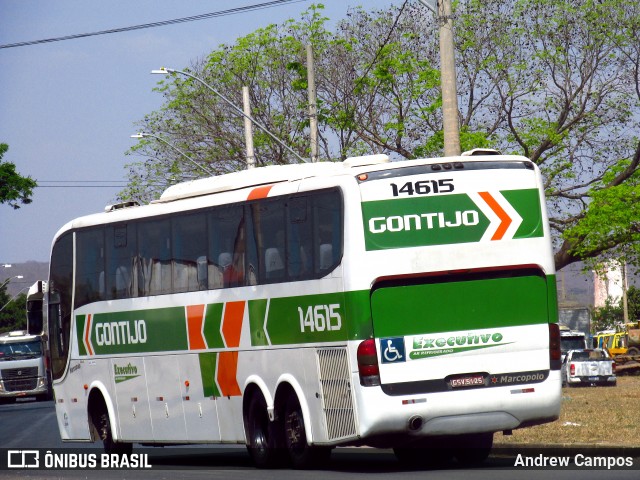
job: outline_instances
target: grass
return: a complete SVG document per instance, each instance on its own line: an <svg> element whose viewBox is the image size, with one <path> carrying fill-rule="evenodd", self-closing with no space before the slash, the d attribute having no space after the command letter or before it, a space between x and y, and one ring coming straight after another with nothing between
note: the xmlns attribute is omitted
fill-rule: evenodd
<svg viewBox="0 0 640 480"><path fill-rule="evenodd" d="M640 437L638 437L638 403L640 399L640 376L618 376L616 387L593 387L563 388L561 412L560 417L557 421L547 424L513 431L513 436L494 435L494 445L513 444L521 445L534 444L551 444L555 445L572 444L589 444L613 446L640 446Z"/></svg>

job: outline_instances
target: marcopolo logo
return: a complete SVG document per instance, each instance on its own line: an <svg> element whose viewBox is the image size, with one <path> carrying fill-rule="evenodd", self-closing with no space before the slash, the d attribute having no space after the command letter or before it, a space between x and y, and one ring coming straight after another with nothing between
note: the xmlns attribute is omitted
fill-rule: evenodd
<svg viewBox="0 0 640 480"><path fill-rule="evenodd" d="M116 383L120 383L140 376L137 366L136 366L129 363L125 366L120 366L114 363L114 378Z"/></svg>
<svg viewBox="0 0 640 480"><path fill-rule="evenodd" d="M413 351L408 355L412 359L418 359L457 353L485 348L495 347L509 344L510 342L503 342L504 336L499 332L493 333L468 333L465 335L457 335L436 337L426 336L418 336L413 338Z"/></svg>

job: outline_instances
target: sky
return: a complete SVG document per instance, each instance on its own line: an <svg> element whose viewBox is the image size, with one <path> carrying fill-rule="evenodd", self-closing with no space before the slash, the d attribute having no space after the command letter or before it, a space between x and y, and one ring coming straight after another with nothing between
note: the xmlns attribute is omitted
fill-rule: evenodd
<svg viewBox="0 0 640 480"><path fill-rule="evenodd" d="M74 218L103 211L105 206L113 203L126 183L126 165L140 158L124 155L137 140L129 138L137 132L135 123L163 105L162 95L152 91L160 77L149 73L161 67L184 69L194 60L204 57L221 44L234 44L237 39L267 25L298 17L315 2L307 0L296 0L285 4L237 14L153 28L9 48L0 48L0 142L10 145L2 160L14 163L19 174L36 179L40 186L34 190L32 203L15 210L6 204L0 205L0 265L30 261L48 261L53 237L62 226ZM66 0L0 0L0 46L127 27L200 15L264 3L270 0L112 0L108 1ZM368 10L387 8L400 0L324 0L325 14L333 22L345 17L349 8L361 5Z"/></svg>

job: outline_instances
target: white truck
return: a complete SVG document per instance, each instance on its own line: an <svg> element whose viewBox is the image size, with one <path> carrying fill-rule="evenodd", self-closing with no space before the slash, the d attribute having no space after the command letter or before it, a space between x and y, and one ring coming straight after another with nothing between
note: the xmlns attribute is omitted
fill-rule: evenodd
<svg viewBox="0 0 640 480"><path fill-rule="evenodd" d="M587 386L594 385L615 386L617 382L615 371L615 363L607 351L602 349L594 349L590 350L583 349L568 351L562 367L562 378L563 386L571 387L584 385Z"/></svg>
<svg viewBox="0 0 640 480"><path fill-rule="evenodd" d="M562 324L560 328L561 354L563 363L568 352L572 350L579 350L587 348L586 337L584 333L580 331L572 330Z"/></svg>
<svg viewBox="0 0 640 480"><path fill-rule="evenodd" d="M50 399L51 391L45 366L44 346L42 337L38 335L31 335L26 331L21 330L0 334L0 403L10 403L21 397L35 397L40 400Z"/></svg>

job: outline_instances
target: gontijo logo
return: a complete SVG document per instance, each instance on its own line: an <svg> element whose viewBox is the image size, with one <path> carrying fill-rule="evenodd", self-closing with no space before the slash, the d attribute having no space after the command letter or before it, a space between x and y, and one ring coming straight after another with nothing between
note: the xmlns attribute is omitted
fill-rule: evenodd
<svg viewBox="0 0 640 480"><path fill-rule="evenodd" d="M493 241L542 236L539 192L535 189L483 192L400 198L363 202L362 206L366 246L368 250L463 243Z"/></svg>

